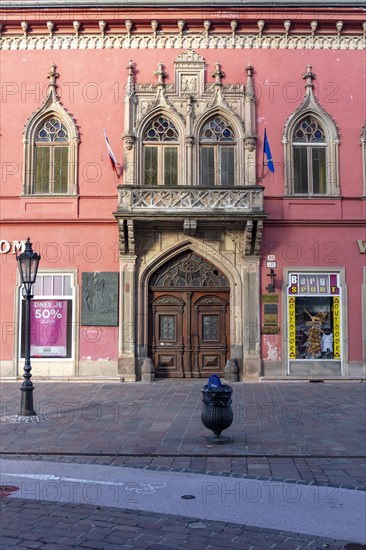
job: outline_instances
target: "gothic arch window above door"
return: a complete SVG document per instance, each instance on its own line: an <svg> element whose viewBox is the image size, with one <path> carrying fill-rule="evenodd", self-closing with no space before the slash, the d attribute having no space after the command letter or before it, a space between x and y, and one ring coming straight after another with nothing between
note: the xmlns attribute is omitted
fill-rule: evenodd
<svg viewBox="0 0 366 550"><path fill-rule="evenodd" d="M236 141L235 135L231 125L225 118L219 115L215 115L205 122L201 130L200 135L200 176L201 185L206 186L212 186L217 185L226 186L230 186L234 185L235 179L235 163Z"/></svg>
<svg viewBox="0 0 366 550"><path fill-rule="evenodd" d="M229 283L225 276L212 264L193 253L193 252L187 251L169 261L152 276L150 283L150 287L165 288L169 287L178 288L185 288L189 287L194 288L202 287L207 288L229 288Z"/></svg>
<svg viewBox="0 0 366 550"><path fill-rule="evenodd" d="M160 185L173 186L178 184L178 167L179 135L175 125L169 118L163 115L159 115L149 122L144 132L143 141L144 185Z"/></svg>

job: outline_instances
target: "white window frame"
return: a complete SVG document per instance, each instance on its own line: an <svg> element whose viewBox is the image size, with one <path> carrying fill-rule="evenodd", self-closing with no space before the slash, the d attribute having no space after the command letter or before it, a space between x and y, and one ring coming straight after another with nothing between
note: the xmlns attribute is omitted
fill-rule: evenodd
<svg viewBox="0 0 366 550"><path fill-rule="evenodd" d="M45 270L40 269L37 274L37 279L40 276L64 276L69 275L71 278L71 294L67 295L45 295L41 296L34 294L32 300L38 299L43 301L48 300L72 300L72 319L67 321L72 323L71 332L71 353L70 357L43 357L31 358L31 361L36 361L42 363L46 361L51 362L75 362L78 350L77 341L77 300L78 290L76 285L77 279L77 275L76 270L58 269L60 270L44 269ZM18 362L24 361L24 357L21 354L22 330L23 323L22 316L23 287L19 284L18 289L18 313L19 325L18 338Z"/></svg>

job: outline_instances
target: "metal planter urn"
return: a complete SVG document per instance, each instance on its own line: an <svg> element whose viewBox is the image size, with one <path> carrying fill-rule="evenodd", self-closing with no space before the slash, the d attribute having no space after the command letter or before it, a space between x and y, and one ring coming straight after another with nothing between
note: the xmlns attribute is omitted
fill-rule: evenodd
<svg viewBox="0 0 366 550"><path fill-rule="evenodd" d="M229 385L221 384L220 378L216 375L212 375L209 379L207 384L201 389L203 406L201 416L202 423L207 428L213 431L213 436L206 438L209 443L216 444L221 444L229 442L230 438L221 435L221 432L226 429L232 424L233 418L233 412L231 406L232 400L231 398L233 389Z"/></svg>

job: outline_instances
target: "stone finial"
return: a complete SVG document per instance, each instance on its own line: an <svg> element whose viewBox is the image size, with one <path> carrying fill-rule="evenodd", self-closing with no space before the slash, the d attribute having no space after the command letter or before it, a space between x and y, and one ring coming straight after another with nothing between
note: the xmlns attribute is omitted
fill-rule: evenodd
<svg viewBox="0 0 366 550"><path fill-rule="evenodd" d="M226 74L222 71L221 70L221 66L219 63L215 63L215 70L212 74L213 77L215 77L215 85L222 86L222 84L221 80L225 75Z"/></svg>
<svg viewBox="0 0 366 550"><path fill-rule="evenodd" d="M29 28L29 26L28 22L24 21L21 22L21 27L24 34L24 37L27 37L28 32Z"/></svg>
<svg viewBox="0 0 366 550"><path fill-rule="evenodd" d="M204 34L208 37L209 32L211 25L211 21L209 20L204 20L203 24L204 28Z"/></svg>
<svg viewBox="0 0 366 550"><path fill-rule="evenodd" d="M286 36L290 35L289 34L289 33L291 26L291 22L290 20L286 20L284 21L284 25Z"/></svg>
<svg viewBox="0 0 366 550"><path fill-rule="evenodd" d="M78 21L73 21L73 26L75 33L75 34L78 39L80 27L80 22Z"/></svg>
<svg viewBox="0 0 366 550"><path fill-rule="evenodd" d="M154 36L156 37L158 27L159 23L157 20L152 20L151 23L151 27L153 31Z"/></svg>
<svg viewBox="0 0 366 550"><path fill-rule="evenodd" d="M135 92L134 79L134 64L131 58L128 62L127 69L128 73L126 89L125 97L127 98L131 97L134 93Z"/></svg>
<svg viewBox="0 0 366 550"><path fill-rule="evenodd" d="M183 31L185 26L185 20L181 19L177 21L177 24L180 35L181 36L183 35Z"/></svg>
<svg viewBox="0 0 366 550"><path fill-rule="evenodd" d="M162 63L158 63L158 70L156 71L154 71L154 75L156 75L158 79L157 85L159 86L163 86L164 84L164 78L166 78L167 74L163 69L163 65Z"/></svg>
<svg viewBox="0 0 366 550"><path fill-rule="evenodd" d="M132 28L133 26L133 22L131 20L127 19L126 21L125 19L125 29L126 27L128 37L130 37Z"/></svg>
<svg viewBox="0 0 366 550"><path fill-rule="evenodd" d="M59 75L56 71L56 66L53 62L50 67L50 71L47 76L47 77L49 80L49 89L54 92L55 92L57 85L56 80L59 76Z"/></svg>
<svg viewBox="0 0 366 550"><path fill-rule="evenodd" d="M103 39L105 35L106 26L107 26L105 21L104 20L100 20L99 23L99 28L101 32Z"/></svg>
<svg viewBox="0 0 366 550"><path fill-rule="evenodd" d="M344 24L343 21L337 21L336 23L336 27L338 36L340 36Z"/></svg>
<svg viewBox="0 0 366 550"><path fill-rule="evenodd" d="M312 36L314 36L318 26L318 21L314 20L310 22L310 29L311 27Z"/></svg>
<svg viewBox="0 0 366 550"><path fill-rule="evenodd" d="M230 22L230 26L232 31L232 35L234 36L238 25L238 21L236 20L231 20Z"/></svg>
<svg viewBox="0 0 366 550"><path fill-rule="evenodd" d="M263 20L259 20L258 19L257 24L259 31L259 36L262 37L263 30L265 25L265 21Z"/></svg>
<svg viewBox="0 0 366 550"><path fill-rule="evenodd" d="M247 78L245 88L245 93L246 99L251 101L255 101L255 95L253 83L253 68L249 63L246 68Z"/></svg>
<svg viewBox="0 0 366 550"><path fill-rule="evenodd" d="M147 357L143 361L141 368L141 382L151 382L155 381L155 371L154 364L151 358Z"/></svg>
<svg viewBox="0 0 366 550"><path fill-rule="evenodd" d="M49 32L50 38L52 38L55 25L53 21L47 21L46 25Z"/></svg>
<svg viewBox="0 0 366 550"><path fill-rule="evenodd" d="M308 93L313 90L314 87L313 80L315 80L316 76L311 70L312 68L310 64L309 63L306 67L306 73L301 77L306 80L306 84L305 86L307 90Z"/></svg>

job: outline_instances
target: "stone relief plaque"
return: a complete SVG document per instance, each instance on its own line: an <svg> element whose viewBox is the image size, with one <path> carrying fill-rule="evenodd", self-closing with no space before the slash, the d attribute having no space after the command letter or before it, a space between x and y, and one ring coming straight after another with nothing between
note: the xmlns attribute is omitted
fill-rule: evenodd
<svg viewBox="0 0 366 550"><path fill-rule="evenodd" d="M86 272L82 274L82 302L81 325L86 326L118 326L118 272Z"/></svg>

